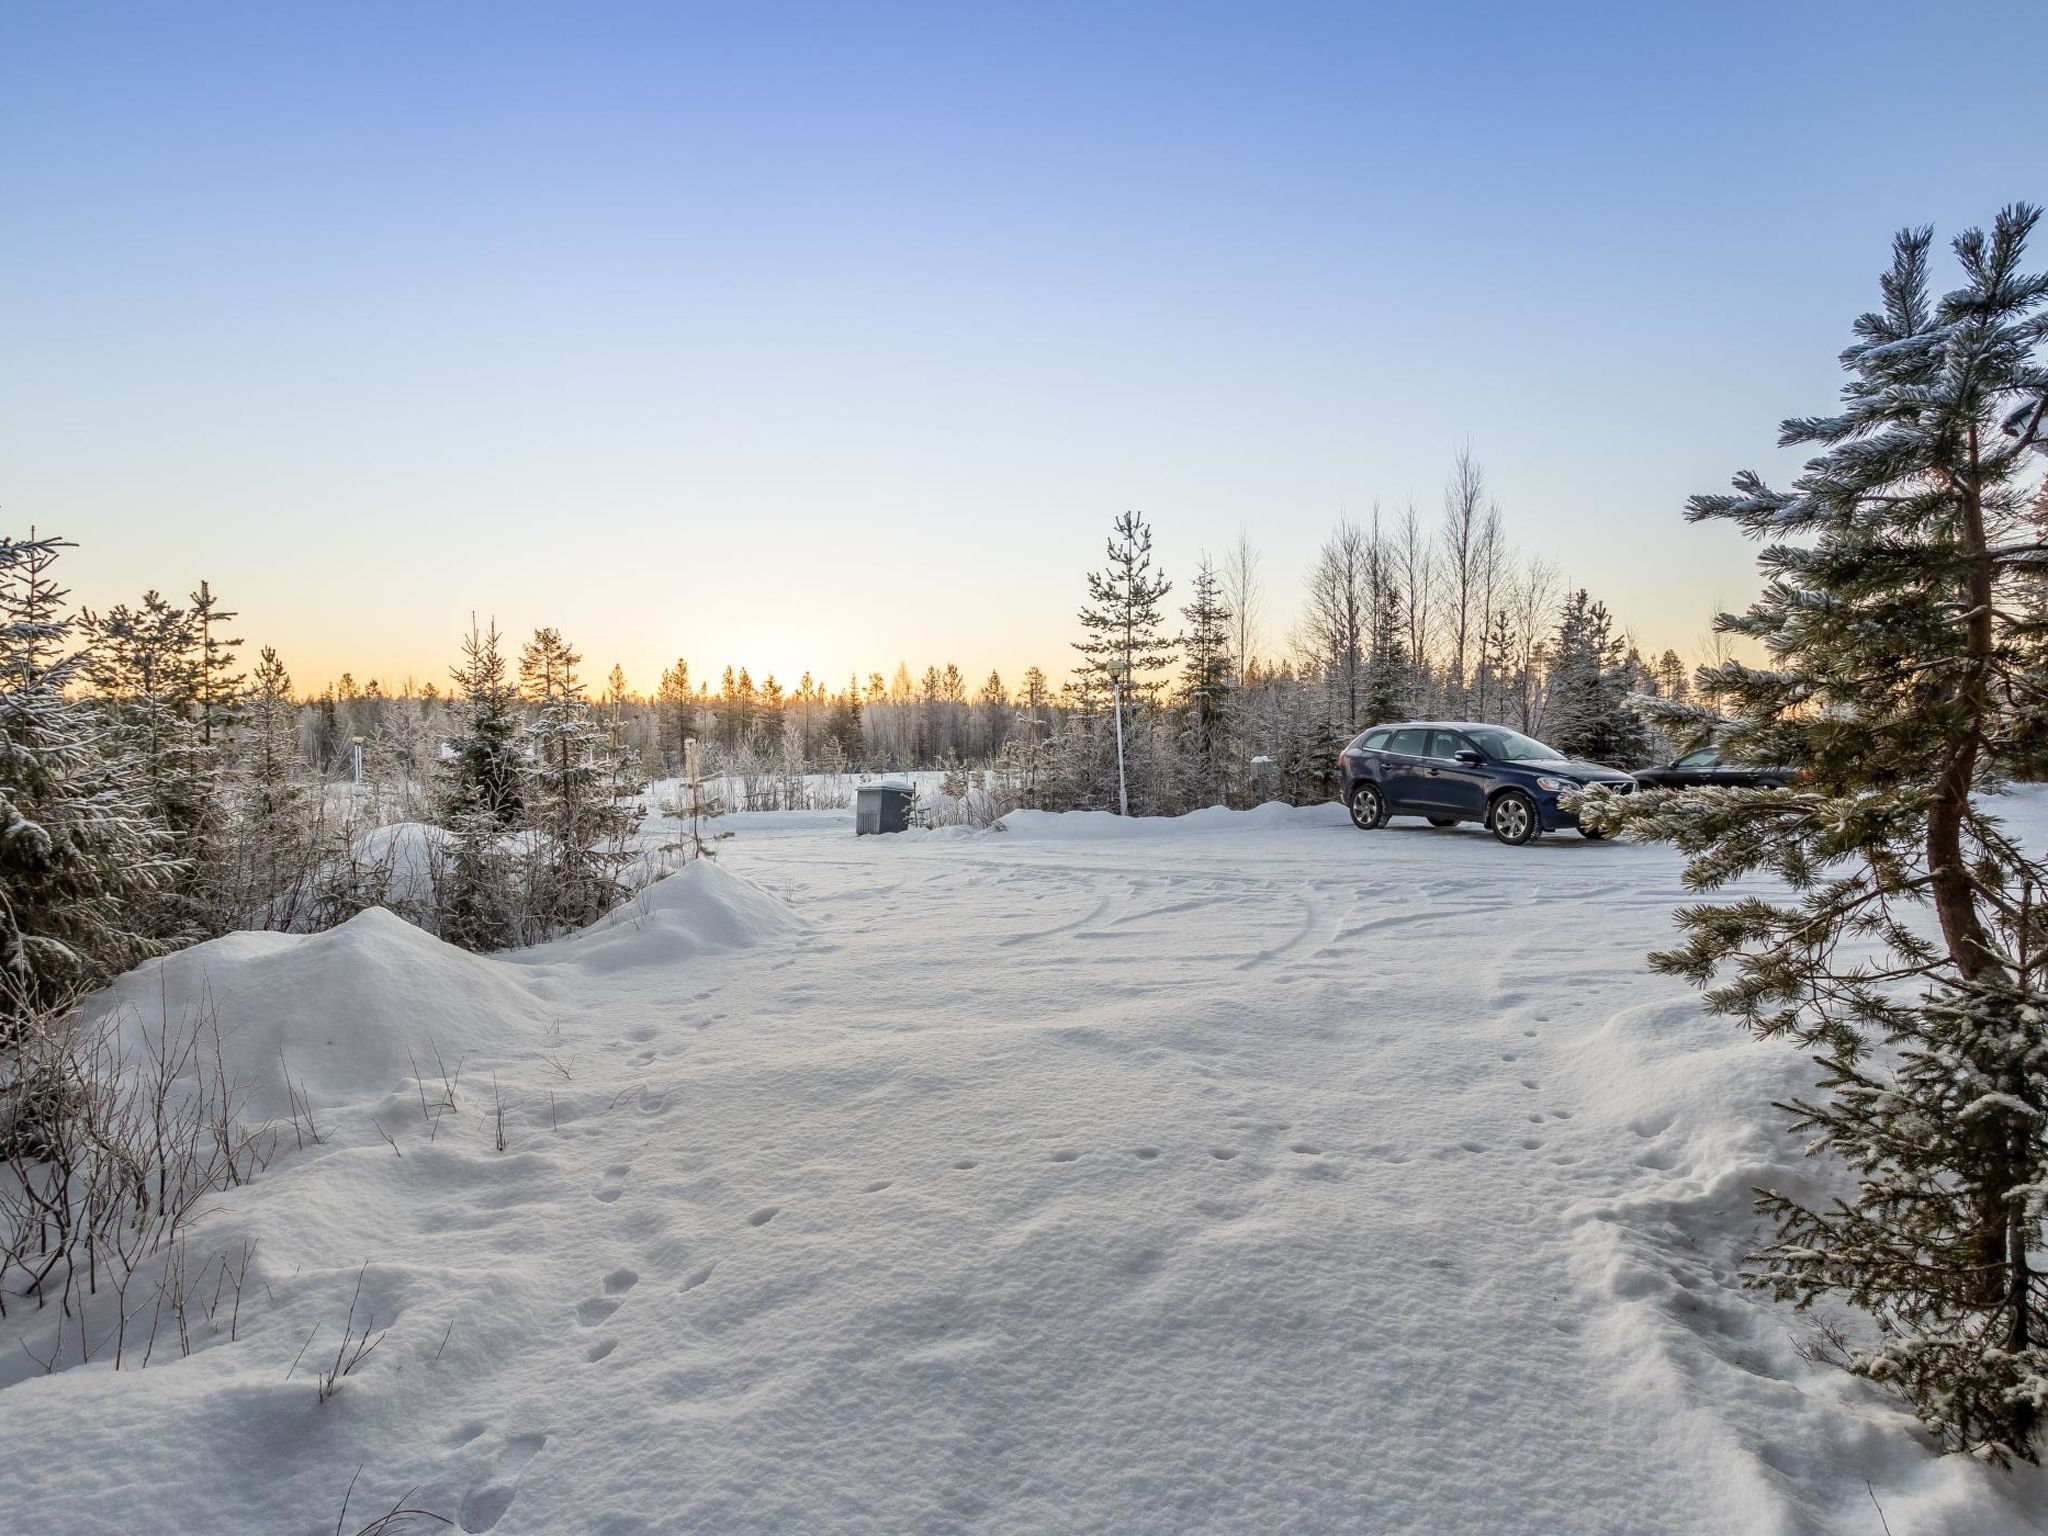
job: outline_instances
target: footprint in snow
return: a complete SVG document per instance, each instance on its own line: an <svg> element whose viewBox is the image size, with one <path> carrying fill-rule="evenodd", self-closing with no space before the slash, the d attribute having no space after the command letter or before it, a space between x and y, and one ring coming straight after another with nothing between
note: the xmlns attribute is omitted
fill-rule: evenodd
<svg viewBox="0 0 2048 1536"><path fill-rule="evenodd" d="M1149 1161L1157 1158L1160 1154L1160 1149L1153 1146L1143 1146L1133 1149L1133 1155L1140 1160Z"/></svg>
<svg viewBox="0 0 2048 1536"><path fill-rule="evenodd" d="M638 1274L629 1268L621 1268L606 1277L603 1283L604 1295L585 1299L576 1309L577 1319L582 1326L593 1327L607 1319L619 1310L625 1296L638 1282Z"/></svg>
<svg viewBox="0 0 2048 1536"><path fill-rule="evenodd" d="M512 1437L498 1455L489 1478L463 1496L458 1509L458 1523L465 1533L482 1533L494 1528L510 1508L516 1495L516 1480L520 1472L543 1449L547 1438L544 1433L529 1433Z"/></svg>
<svg viewBox="0 0 2048 1536"><path fill-rule="evenodd" d="M779 1212L779 1206L766 1206L755 1211L748 1216L747 1220L749 1225L758 1228L767 1225Z"/></svg>
<svg viewBox="0 0 2048 1536"><path fill-rule="evenodd" d="M621 1196L630 1171L630 1165L613 1165L605 1171L592 1194L600 1203L613 1203Z"/></svg>
<svg viewBox="0 0 2048 1536"><path fill-rule="evenodd" d="M1076 1162L1081 1154L1075 1151L1062 1149L1054 1152L1050 1156L1050 1161L1063 1164Z"/></svg>

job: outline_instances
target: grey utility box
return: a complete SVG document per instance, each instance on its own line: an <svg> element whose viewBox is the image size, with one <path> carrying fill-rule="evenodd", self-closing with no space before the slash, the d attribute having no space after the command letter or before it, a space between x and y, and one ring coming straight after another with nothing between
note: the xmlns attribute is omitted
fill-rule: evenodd
<svg viewBox="0 0 2048 1536"><path fill-rule="evenodd" d="M856 823L857 835L903 832L908 829L914 790L910 784L886 782L859 786L857 790Z"/></svg>

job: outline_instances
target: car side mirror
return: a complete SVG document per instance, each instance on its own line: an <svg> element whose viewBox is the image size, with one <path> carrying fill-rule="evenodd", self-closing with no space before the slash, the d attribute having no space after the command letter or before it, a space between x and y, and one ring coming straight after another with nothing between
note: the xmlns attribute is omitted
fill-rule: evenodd
<svg viewBox="0 0 2048 1536"><path fill-rule="evenodd" d="M1463 749L1454 753L1454 761L1466 766L1479 766L1483 764L1484 758L1479 752L1469 749Z"/></svg>

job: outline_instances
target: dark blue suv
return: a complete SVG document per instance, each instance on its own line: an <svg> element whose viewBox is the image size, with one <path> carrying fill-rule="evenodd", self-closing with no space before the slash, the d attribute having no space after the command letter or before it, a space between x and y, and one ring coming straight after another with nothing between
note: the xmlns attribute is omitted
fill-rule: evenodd
<svg viewBox="0 0 2048 1536"><path fill-rule="evenodd" d="M1501 842L1526 845L1542 832L1579 827L1576 815L1557 804L1560 793L1597 783L1619 794L1637 788L1632 775L1597 764L1571 760L1547 745L1497 725L1460 722L1405 722L1372 727L1350 743L1340 755L1340 791L1356 826L1368 830L1380 827L1393 815L1420 815L1438 827L1476 821L1490 828ZM1588 838L1604 835L1580 829Z"/></svg>

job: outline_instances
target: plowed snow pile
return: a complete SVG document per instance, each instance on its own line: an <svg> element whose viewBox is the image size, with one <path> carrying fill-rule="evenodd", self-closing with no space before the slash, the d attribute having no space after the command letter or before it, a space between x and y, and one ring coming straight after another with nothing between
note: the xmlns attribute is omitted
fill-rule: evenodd
<svg viewBox="0 0 2048 1536"><path fill-rule="evenodd" d="M1672 853L1557 836L1517 851L1472 830L1355 832L1327 808L1148 822L1022 815L994 834L854 839L849 812L737 817L717 864L691 866L587 933L502 959L463 955L379 912L317 937L237 936L143 969L118 996L145 1017L211 1002L266 1113L303 1079L327 1136L210 1204L189 1238L195 1254L257 1244L240 1316L119 1373L100 1361L0 1389L0 1529L10 1532L332 1533L357 1466L349 1533L398 1499L499 1536L971 1533L1872 1533L1981 1536L2048 1527L2048 1483L1933 1454L1897 1403L1800 1355L1809 1322L1738 1287L1753 1183L1815 1180L1768 1104L1810 1081L1811 1064L1704 1017L1687 988L1644 971L1682 893ZM340 1343L351 1302L388 1334L324 1404L314 1383ZM0 1349L46 1353L54 1320L9 1303Z"/></svg>

